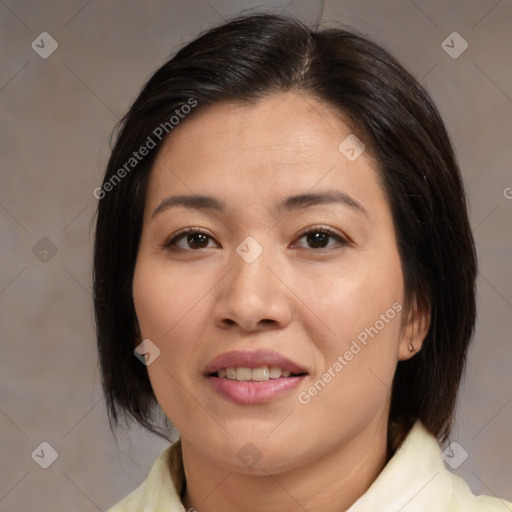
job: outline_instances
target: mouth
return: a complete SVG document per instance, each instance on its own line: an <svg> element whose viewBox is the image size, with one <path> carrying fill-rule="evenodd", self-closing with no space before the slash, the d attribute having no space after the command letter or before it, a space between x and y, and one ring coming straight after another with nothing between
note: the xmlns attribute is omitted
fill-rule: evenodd
<svg viewBox="0 0 512 512"><path fill-rule="evenodd" d="M265 365L254 368L246 367L233 367L223 368L208 375L211 377L215 377L242 382L252 381L253 382L261 382L283 378L306 376L308 372L293 373L289 370L274 366L269 367Z"/></svg>
<svg viewBox="0 0 512 512"><path fill-rule="evenodd" d="M252 352L244 351L229 352L216 357L207 367L204 373L214 390L223 397L238 404L259 404L278 399L288 392L297 387L302 380L309 374L306 369L281 355L272 351L257 350Z"/></svg>

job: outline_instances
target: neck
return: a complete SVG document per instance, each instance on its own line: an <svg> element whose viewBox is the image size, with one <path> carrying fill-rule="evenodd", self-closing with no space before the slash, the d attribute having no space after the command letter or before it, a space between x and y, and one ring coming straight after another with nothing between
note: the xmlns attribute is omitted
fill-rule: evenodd
<svg viewBox="0 0 512 512"><path fill-rule="evenodd" d="M346 443L312 460L276 474L256 475L240 473L224 467L213 460L196 451L186 439L182 438L184 468L187 481L187 486L183 500L186 510L195 510L199 512L234 512L241 511L291 512L309 510L321 510L325 512L334 512L348 509L359 497L363 495L387 463L387 424L382 425L380 421L369 425Z"/></svg>

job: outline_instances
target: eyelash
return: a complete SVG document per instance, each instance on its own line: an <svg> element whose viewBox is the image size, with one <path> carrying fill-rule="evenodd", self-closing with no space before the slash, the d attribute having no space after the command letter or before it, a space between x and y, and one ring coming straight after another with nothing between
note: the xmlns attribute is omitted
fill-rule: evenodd
<svg viewBox="0 0 512 512"><path fill-rule="evenodd" d="M196 252L202 249L183 249L175 247L176 243L189 234L203 234L213 241L213 237L206 232L200 229L191 227L188 227L174 234L162 244L162 248L169 251L182 252ZM310 228L299 235L298 240L309 234L314 233L320 233L328 235L329 237L337 239L338 245L342 247L348 245L350 242L345 238L328 227L320 226ZM333 250L332 247L327 247L318 249L312 248L308 248L317 252Z"/></svg>

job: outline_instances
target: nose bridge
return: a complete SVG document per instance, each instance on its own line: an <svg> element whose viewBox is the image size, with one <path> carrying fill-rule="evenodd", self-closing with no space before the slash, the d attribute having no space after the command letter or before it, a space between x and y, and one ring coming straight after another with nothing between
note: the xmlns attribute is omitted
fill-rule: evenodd
<svg viewBox="0 0 512 512"><path fill-rule="evenodd" d="M232 260L232 267L230 287L235 294L239 295L242 300L246 295L262 301L266 294L268 286L273 286L270 282L271 273L267 267L272 264L269 260L270 255L270 251L261 245L252 237L248 237L236 247Z"/></svg>
<svg viewBox="0 0 512 512"><path fill-rule="evenodd" d="M226 280L223 280L222 289L216 301L214 314L218 324L224 326L236 323L241 327L248 330L256 329L258 325L278 324L282 326L289 322L290 312L289 306L283 285L269 268L275 267L277 263L273 257L274 252L262 246L253 237L248 237L237 246L231 258L231 268Z"/></svg>

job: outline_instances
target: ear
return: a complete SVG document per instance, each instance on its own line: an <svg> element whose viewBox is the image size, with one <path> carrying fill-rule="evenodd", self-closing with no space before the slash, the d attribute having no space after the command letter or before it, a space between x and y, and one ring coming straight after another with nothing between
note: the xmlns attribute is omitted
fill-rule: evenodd
<svg viewBox="0 0 512 512"><path fill-rule="evenodd" d="M428 332L430 324L430 310L426 307L420 308L417 303L416 299L414 299L409 310L405 324L402 329L401 338L398 353L398 359L401 361L407 360L413 357L421 350L424 340Z"/></svg>

